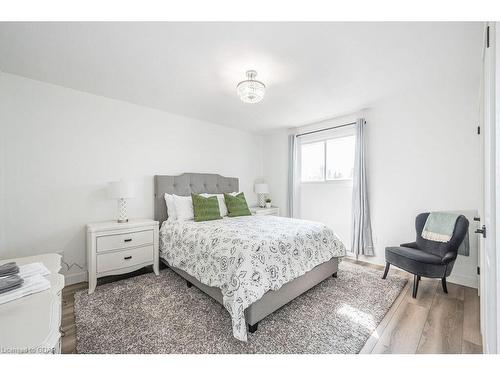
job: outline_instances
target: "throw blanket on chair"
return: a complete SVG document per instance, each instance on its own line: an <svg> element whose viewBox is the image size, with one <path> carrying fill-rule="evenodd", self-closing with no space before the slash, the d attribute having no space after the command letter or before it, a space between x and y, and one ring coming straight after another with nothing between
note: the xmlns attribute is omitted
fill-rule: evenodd
<svg viewBox="0 0 500 375"><path fill-rule="evenodd" d="M457 214L444 212L431 212L428 217L422 231L422 237L425 239L438 242L448 242L452 237L457 218L461 215ZM459 247L458 254L466 256L469 256L469 235L467 231L465 238Z"/></svg>

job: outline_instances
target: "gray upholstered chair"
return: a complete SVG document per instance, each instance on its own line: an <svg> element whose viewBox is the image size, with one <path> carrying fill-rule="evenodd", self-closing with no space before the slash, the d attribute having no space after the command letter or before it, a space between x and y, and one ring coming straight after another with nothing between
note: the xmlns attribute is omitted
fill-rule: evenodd
<svg viewBox="0 0 500 375"><path fill-rule="evenodd" d="M386 278L391 264L413 274L414 275L413 294L413 298L416 298L419 282L422 277L435 278L441 278L443 290L447 294L446 278L450 275L457 257L458 250L467 233L469 222L463 215L459 216L456 222L453 234L450 240L446 243L427 240L422 237L421 234L429 213L422 213L417 216L415 221L416 231L416 242L402 244L396 247L387 247L385 251L386 267L384 272L383 279Z"/></svg>

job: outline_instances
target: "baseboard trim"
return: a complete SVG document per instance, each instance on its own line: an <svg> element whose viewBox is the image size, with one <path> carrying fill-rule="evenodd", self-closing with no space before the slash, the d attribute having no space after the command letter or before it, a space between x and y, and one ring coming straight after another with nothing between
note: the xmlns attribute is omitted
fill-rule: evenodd
<svg viewBox="0 0 500 375"><path fill-rule="evenodd" d="M448 282L465 286L476 289L478 289L478 281L476 277L473 277L461 275L455 275L451 274L447 279Z"/></svg>
<svg viewBox="0 0 500 375"><path fill-rule="evenodd" d="M451 283L460 285L476 289L478 289L478 281L477 277L473 276L460 275L451 273L453 274L446 279ZM379 261L373 261L370 257L366 256L361 256L357 258L360 261L372 264L384 266L382 265L386 264ZM347 256L353 259L356 259L356 255L353 253L348 251Z"/></svg>
<svg viewBox="0 0 500 375"><path fill-rule="evenodd" d="M79 283L82 282L86 282L87 280L87 272L81 272L77 273L74 273L66 275L64 275L65 277L65 284L66 286Z"/></svg>

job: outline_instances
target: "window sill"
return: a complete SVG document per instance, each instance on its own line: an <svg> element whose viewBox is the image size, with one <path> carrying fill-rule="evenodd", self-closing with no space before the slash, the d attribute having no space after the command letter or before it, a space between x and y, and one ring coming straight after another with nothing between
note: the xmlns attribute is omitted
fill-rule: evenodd
<svg viewBox="0 0 500 375"><path fill-rule="evenodd" d="M336 179L338 180L334 180L314 181L308 181L300 182L301 185L322 184L334 184L351 185L353 184L353 180L351 179Z"/></svg>

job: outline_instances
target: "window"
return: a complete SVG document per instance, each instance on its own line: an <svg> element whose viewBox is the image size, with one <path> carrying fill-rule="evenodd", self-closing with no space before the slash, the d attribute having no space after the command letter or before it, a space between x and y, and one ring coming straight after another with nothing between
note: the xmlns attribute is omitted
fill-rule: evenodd
<svg viewBox="0 0 500 375"><path fill-rule="evenodd" d="M325 169L325 142L316 142L314 143L305 144L301 146L301 180L309 182L318 181L324 181Z"/></svg>
<svg viewBox="0 0 500 375"><path fill-rule="evenodd" d="M315 142L302 144L300 150L300 154L301 182L322 182L327 181L350 180L353 176L355 145L355 137L351 135Z"/></svg>
<svg viewBox="0 0 500 375"><path fill-rule="evenodd" d="M326 180L335 180L352 179L353 175L355 139L354 136L331 139L326 141Z"/></svg>

